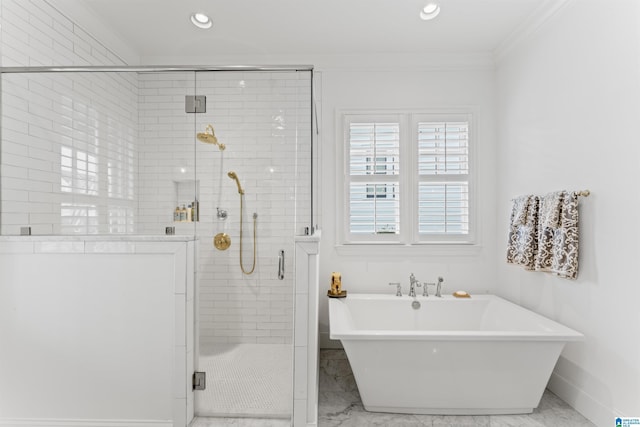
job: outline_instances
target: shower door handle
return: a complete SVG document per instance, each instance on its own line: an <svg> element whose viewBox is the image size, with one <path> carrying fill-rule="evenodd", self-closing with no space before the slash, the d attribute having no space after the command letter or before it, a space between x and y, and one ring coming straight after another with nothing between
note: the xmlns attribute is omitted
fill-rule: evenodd
<svg viewBox="0 0 640 427"><path fill-rule="evenodd" d="M278 271L278 279L283 281L284 277L285 269L284 250L280 250L279 254Z"/></svg>

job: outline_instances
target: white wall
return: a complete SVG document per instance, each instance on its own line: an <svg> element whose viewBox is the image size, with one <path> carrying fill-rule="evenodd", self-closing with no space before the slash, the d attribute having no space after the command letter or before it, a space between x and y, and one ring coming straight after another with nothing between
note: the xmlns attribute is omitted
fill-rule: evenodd
<svg viewBox="0 0 640 427"><path fill-rule="evenodd" d="M494 256L495 252L495 219L493 215L495 178L494 86L493 69L475 64L450 66L440 62L438 68L415 66L408 69L400 65L393 71L385 61L377 68L322 68L322 110L320 152L321 225L323 232L321 244L320 289L321 296L326 295L332 271L341 271L344 289L353 292L379 292L391 294L396 290L388 286L388 282L401 282L407 292L409 275L412 271L420 281L435 282L438 276L444 276L445 280L443 291L447 293L463 288L473 293L492 291L495 274ZM344 109L392 109L415 108L471 107L475 113L477 126L477 216L479 228L479 244L475 247L415 249L401 248L397 251L387 248L381 248L371 251L345 253L336 249L338 200L336 194L343 167L335 161L342 146L342 135L338 133L339 110ZM326 297L320 297L320 326L322 346L335 345L328 342L328 311Z"/></svg>
<svg viewBox="0 0 640 427"><path fill-rule="evenodd" d="M640 118L640 4L633 0L618 0L604 3L588 0L571 2L530 38L515 47L499 62L497 70L499 155L498 196L497 206L499 243L506 242L511 198L519 194L532 193L541 194L560 189L577 190L590 189L592 196L580 199L580 273L575 282L543 273L526 272L520 268L506 265L502 245L498 245L498 293L583 333L586 341L568 345L561 356L550 384L552 390L599 426L613 425L614 416L638 416L640 412L640 321L638 306L640 295L636 269L640 253L638 248L639 230L635 223L640 204L637 187L640 180L640 150L636 129Z"/></svg>

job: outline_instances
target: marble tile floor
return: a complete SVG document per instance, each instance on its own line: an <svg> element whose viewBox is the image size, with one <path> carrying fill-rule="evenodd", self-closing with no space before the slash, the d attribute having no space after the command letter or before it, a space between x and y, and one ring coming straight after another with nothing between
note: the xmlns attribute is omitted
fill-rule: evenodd
<svg viewBox="0 0 640 427"><path fill-rule="evenodd" d="M420 415L375 413L364 410L349 363L343 350L321 350L320 363L319 412L318 427L366 427L370 426L417 427L429 426L440 427L596 427L589 421L550 391L546 391L539 406L532 414L524 415L460 416Z"/></svg>
<svg viewBox="0 0 640 427"><path fill-rule="evenodd" d="M325 349L320 352L320 365L319 408L318 427L367 427L371 426L398 427L572 427L596 427L589 421L550 391L546 391L539 406L532 414L524 415L458 416L418 415L375 413L364 410L349 363L343 350L331 350ZM197 418L190 427L290 427L290 421L281 419L232 418Z"/></svg>
<svg viewBox="0 0 640 427"><path fill-rule="evenodd" d="M290 427L292 422L288 419L278 419L244 418L228 418L206 417L207 418L197 417L189 427Z"/></svg>

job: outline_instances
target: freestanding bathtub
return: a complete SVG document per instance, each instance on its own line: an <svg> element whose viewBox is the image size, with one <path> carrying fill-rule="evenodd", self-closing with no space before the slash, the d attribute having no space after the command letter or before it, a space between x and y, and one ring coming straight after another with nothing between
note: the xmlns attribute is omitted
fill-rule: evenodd
<svg viewBox="0 0 640 427"><path fill-rule="evenodd" d="M411 308L414 298L369 294L349 294L345 299L329 299L330 323L330 337L341 341L351 365L365 409L378 412L457 415L530 413L537 407L558 358L566 342L584 339L582 334L494 295L474 295L470 298L438 297L418 297L419 309Z"/></svg>

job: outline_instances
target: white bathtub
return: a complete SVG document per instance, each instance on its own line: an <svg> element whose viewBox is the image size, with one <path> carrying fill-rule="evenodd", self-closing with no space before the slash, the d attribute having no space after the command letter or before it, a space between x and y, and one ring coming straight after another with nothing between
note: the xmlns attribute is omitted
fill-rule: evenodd
<svg viewBox="0 0 640 427"><path fill-rule="evenodd" d="M537 407L556 362L566 342L584 339L582 334L494 295L475 295L471 298L437 297L417 297L422 306L417 310L412 308L413 298L368 294L349 294L345 299L329 299L330 323L330 337L341 341L351 365L365 409L378 412L461 415L530 413Z"/></svg>

